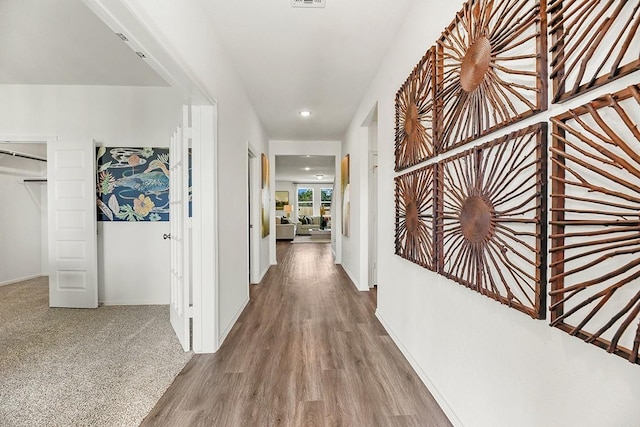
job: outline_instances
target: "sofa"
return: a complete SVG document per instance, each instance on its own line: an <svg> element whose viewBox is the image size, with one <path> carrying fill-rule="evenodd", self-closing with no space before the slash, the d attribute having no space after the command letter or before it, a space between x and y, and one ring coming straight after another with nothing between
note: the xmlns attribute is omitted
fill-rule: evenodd
<svg viewBox="0 0 640 427"><path fill-rule="evenodd" d="M276 240L292 240L295 238L297 225L292 223L283 223L282 217L276 217Z"/></svg>
<svg viewBox="0 0 640 427"><path fill-rule="evenodd" d="M297 227L297 235L310 235L310 229L316 229L321 228L321 216L309 216L307 217L300 217L298 222L296 223ZM331 222L330 216L325 216L324 219L325 224L325 228L331 228Z"/></svg>

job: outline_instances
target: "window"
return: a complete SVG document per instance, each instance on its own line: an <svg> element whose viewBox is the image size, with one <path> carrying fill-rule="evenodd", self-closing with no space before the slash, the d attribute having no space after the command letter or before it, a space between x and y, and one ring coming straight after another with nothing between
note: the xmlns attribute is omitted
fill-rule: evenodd
<svg viewBox="0 0 640 427"><path fill-rule="evenodd" d="M297 196L298 208L299 215L313 216L313 189L309 188L298 188Z"/></svg>
<svg viewBox="0 0 640 427"><path fill-rule="evenodd" d="M322 188L320 189L321 195L321 206L324 207L324 215L327 216L331 215L331 206L332 202L333 188Z"/></svg>

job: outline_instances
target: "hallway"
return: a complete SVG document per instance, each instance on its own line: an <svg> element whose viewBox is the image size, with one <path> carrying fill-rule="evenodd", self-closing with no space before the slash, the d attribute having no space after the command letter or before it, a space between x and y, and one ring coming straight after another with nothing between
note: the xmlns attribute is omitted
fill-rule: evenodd
<svg viewBox="0 0 640 427"><path fill-rule="evenodd" d="M437 426L450 426L449 421L375 317L375 293L359 293L341 268L333 263L329 244L294 244L279 242L277 246L278 265L271 268L261 283L251 287L251 301L217 354L194 356L141 425L194 426Z"/></svg>

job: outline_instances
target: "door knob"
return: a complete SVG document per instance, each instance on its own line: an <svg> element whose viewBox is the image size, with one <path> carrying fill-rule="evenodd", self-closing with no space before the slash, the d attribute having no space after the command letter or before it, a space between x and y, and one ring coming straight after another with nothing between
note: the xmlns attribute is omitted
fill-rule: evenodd
<svg viewBox="0 0 640 427"><path fill-rule="evenodd" d="M164 240L171 239L171 234L163 234L163 238Z"/></svg>

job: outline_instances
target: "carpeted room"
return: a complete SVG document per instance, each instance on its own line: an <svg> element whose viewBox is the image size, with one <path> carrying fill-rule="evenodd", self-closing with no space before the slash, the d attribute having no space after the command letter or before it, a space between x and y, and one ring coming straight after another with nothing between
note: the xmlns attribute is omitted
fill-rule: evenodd
<svg viewBox="0 0 640 427"><path fill-rule="evenodd" d="M24 180L47 177L47 163L8 154L0 155L0 194L4 200L0 207L0 402L0 426L73 425L137 425L193 354L184 352L170 326L168 317L169 287L169 244L161 238L169 229L168 222L97 223L97 293L101 308L88 310L49 308L48 273L48 182L24 182ZM5 102L0 108L1 141L7 140L4 135L45 135L63 140L98 141L104 146L168 146L169 138L180 118L182 100L172 88L162 87L0 85L0 96ZM46 157L46 146L36 152L33 143L2 144L4 148Z"/></svg>

